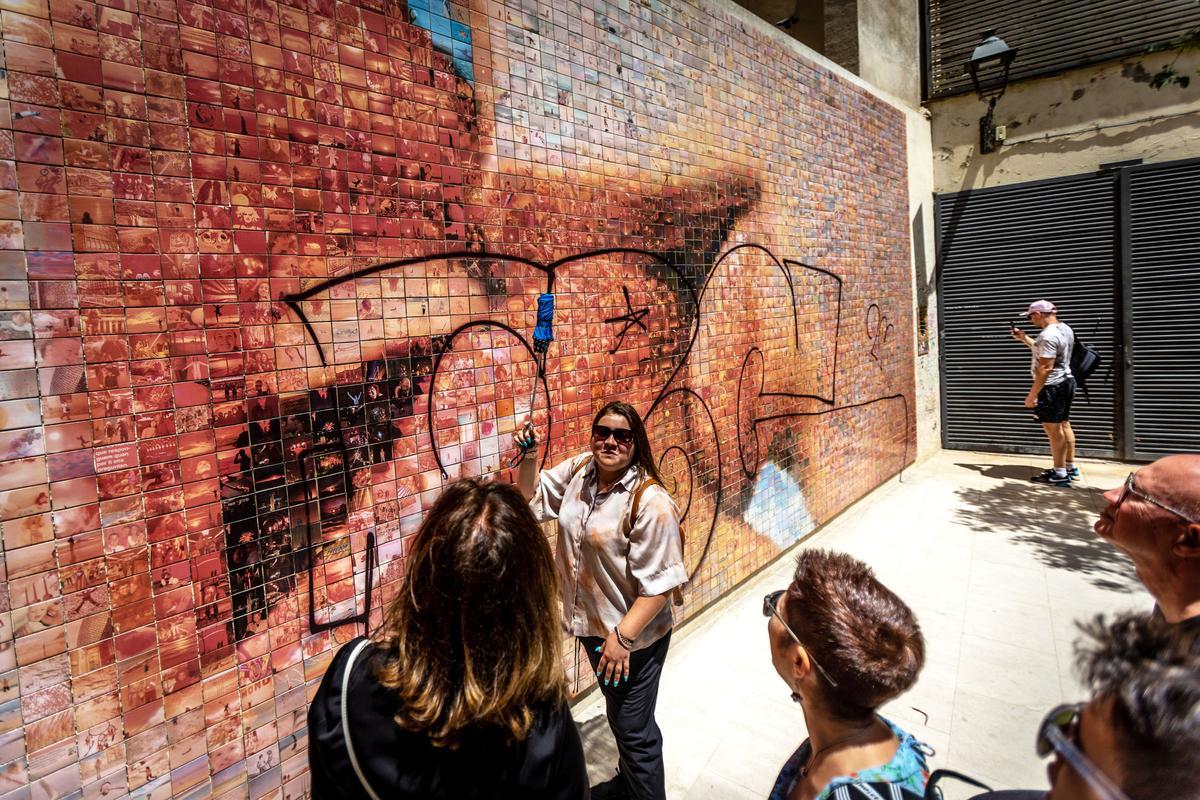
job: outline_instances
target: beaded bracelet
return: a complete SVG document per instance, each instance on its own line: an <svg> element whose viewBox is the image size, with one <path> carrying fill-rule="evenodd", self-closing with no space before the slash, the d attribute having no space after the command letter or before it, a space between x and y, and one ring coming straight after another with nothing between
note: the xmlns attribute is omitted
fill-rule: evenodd
<svg viewBox="0 0 1200 800"><path fill-rule="evenodd" d="M633 647L633 641L622 634L618 626L614 626L614 632L616 635L619 643L624 649L632 651Z"/></svg>

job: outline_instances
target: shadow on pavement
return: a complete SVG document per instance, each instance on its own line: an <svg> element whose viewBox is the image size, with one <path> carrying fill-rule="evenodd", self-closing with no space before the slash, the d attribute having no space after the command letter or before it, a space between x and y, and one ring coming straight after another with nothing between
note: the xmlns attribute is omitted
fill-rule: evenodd
<svg viewBox="0 0 1200 800"><path fill-rule="evenodd" d="M618 758L615 741L608 725L606 716L601 712L590 718L580 722L578 726L587 760L589 777L592 785L610 779L615 774Z"/></svg>
<svg viewBox="0 0 1200 800"><path fill-rule="evenodd" d="M1032 467L1020 464L978 464L956 463L955 466L975 471L986 477L1001 479L1026 480L1039 471Z"/></svg>
<svg viewBox="0 0 1200 800"><path fill-rule="evenodd" d="M1129 559L1096 535L1091 528L1105 504L1100 490L1077 484L1069 489L1029 483L1030 468L1017 465L957 464L1002 481L987 488L964 487L955 491L962 505L955 513L958 521L976 530L1006 535L1014 542L1032 546L1036 556L1045 566L1085 575L1095 586L1109 590L1131 592L1138 590L1140 585Z"/></svg>

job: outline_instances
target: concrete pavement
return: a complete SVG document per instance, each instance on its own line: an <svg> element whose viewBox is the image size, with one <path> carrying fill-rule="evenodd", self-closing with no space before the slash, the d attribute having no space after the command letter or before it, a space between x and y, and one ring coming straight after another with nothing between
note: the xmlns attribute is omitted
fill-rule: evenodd
<svg viewBox="0 0 1200 800"><path fill-rule="evenodd" d="M1070 490L1029 483L1028 477L1045 467L1045 458L944 451L868 495L675 633L660 691L658 719L664 732L669 798L765 798L781 765L805 736L802 713L771 666L761 606L763 594L788 584L797 547L820 547L850 552L873 566L878 576L916 611L927 640L927 664L915 688L883 709L884 713L936 750L931 766L958 769L998 788L1046 788L1045 764L1035 756L1033 742L1039 720L1053 705L1084 696L1072 669L1076 620L1124 609L1148 610L1152 604L1125 558L1094 536L1090 528L1104 502L1098 492L1121 483L1132 466L1109 462L1081 461L1082 480ZM575 714L583 732L593 783L611 777L617 757L598 692L577 703ZM948 787L948 800L969 796L973 792Z"/></svg>

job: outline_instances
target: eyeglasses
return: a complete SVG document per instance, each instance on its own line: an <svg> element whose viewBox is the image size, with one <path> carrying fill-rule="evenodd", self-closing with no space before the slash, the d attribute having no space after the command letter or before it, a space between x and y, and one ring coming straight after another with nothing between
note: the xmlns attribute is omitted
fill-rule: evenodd
<svg viewBox="0 0 1200 800"><path fill-rule="evenodd" d="M832 687L837 688L838 684L817 661L810 650L804 646L800 639L790 627L778 610L778 601L787 590L778 590L765 595L763 603L763 616L769 618L773 616L777 617L791 638L808 653L809 659L813 665L821 675Z"/></svg>
<svg viewBox="0 0 1200 800"><path fill-rule="evenodd" d="M1082 704L1065 704L1052 709L1043 720L1040 726L1036 742L1036 751L1043 759L1056 751L1096 793L1100 800L1129 800L1128 796L1082 752L1073 740L1077 739L1078 725Z"/></svg>
<svg viewBox="0 0 1200 800"><path fill-rule="evenodd" d="M1131 494L1146 502L1169 512L1192 524L1200 524L1200 518L1195 518L1136 489L1134 483L1135 472L1130 472L1124 484L1122 494L1114 505L1114 509L1119 508L1127 496Z"/></svg>
<svg viewBox="0 0 1200 800"><path fill-rule="evenodd" d="M633 433L631 429L627 428L611 428L607 426L597 424L592 426L592 437L595 441L602 442L607 440L610 436L620 445L629 445L633 440Z"/></svg>

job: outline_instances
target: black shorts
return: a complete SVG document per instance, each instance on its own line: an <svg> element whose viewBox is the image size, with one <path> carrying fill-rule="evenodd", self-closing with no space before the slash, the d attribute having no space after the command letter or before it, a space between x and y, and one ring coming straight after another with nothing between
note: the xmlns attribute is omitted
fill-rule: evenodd
<svg viewBox="0 0 1200 800"><path fill-rule="evenodd" d="M1035 411L1035 415L1040 422L1047 423L1059 423L1069 421L1071 407L1076 387L1073 377L1069 377L1058 384L1044 386L1038 394Z"/></svg>

